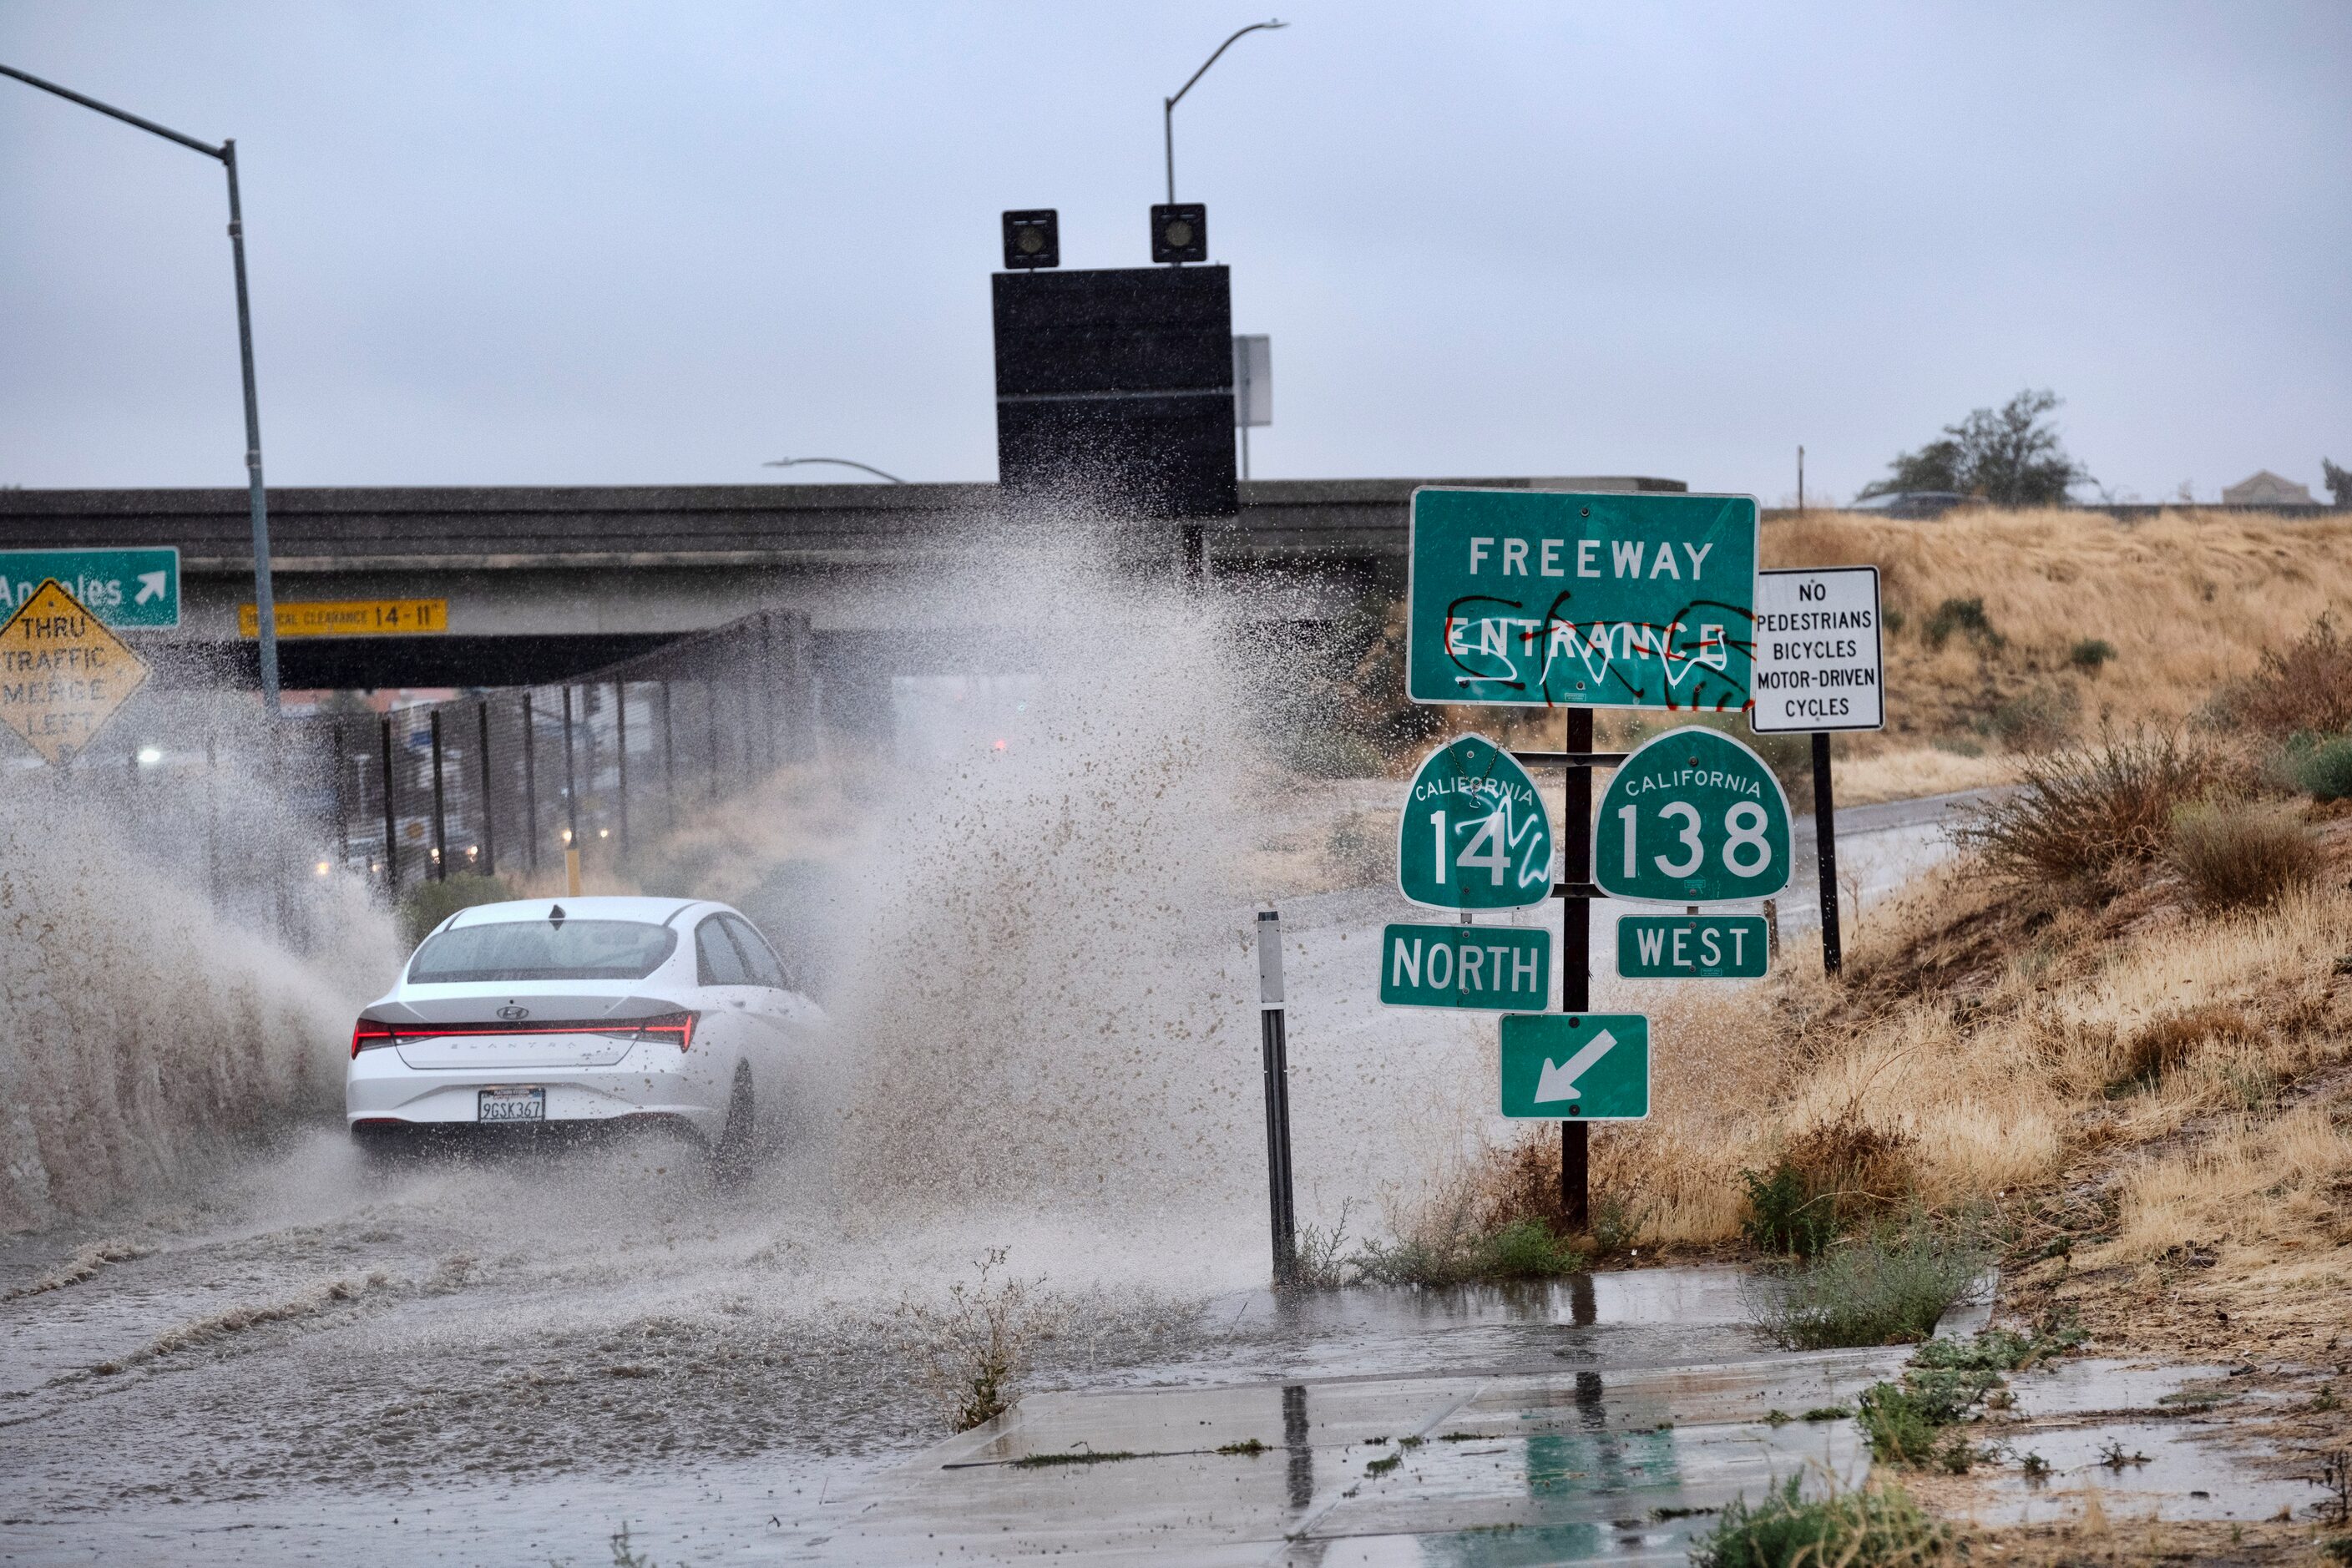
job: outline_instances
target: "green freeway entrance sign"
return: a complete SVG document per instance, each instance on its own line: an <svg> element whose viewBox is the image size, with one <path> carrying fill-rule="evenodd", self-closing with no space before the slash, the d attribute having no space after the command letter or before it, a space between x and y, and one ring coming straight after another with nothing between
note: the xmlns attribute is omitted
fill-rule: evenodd
<svg viewBox="0 0 2352 1568"><path fill-rule="evenodd" d="M0 619L20 607L47 578L55 580L100 622L113 628L176 627L180 623L180 559L177 548L23 550L0 551Z"/></svg>
<svg viewBox="0 0 2352 1568"><path fill-rule="evenodd" d="M1545 928L1391 924L1385 927L1381 950L1380 1001L1384 1005L1466 1009L1539 1009L1549 1005L1551 933Z"/></svg>
<svg viewBox="0 0 2352 1568"><path fill-rule="evenodd" d="M1603 795L1593 834L1593 880L1609 895L1634 900L1685 904L1746 900L1773 896L1787 887L1791 868L1790 812L1781 786L1761 759L1738 740L1699 726L1667 731L1641 746L1620 766Z"/></svg>
<svg viewBox="0 0 2352 1568"><path fill-rule="evenodd" d="M1500 1087L1501 1112L1506 1117L1586 1121L1645 1119L1650 1111L1649 1020L1642 1015L1509 1014L1500 1020L1501 1055Z"/></svg>
<svg viewBox="0 0 2352 1568"><path fill-rule="evenodd" d="M1400 821L1399 882L1404 896L1412 902L1446 910L1487 910L1538 905L1552 892L1552 836L1547 810L1531 778L1515 759L1482 736L1464 734L1428 755L1415 773Z"/></svg>
<svg viewBox="0 0 2352 1568"><path fill-rule="evenodd" d="M1625 978L1754 978L1767 973L1767 922L1761 916L1622 916L1618 925L1618 973Z"/></svg>
<svg viewBox="0 0 2352 1568"><path fill-rule="evenodd" d="M1412 497L1407 695L1421 702L1531 706L1597 706L1737 711L1749 701L1757 570L1758 508L1752 498L1650 492L1591 493L1421 489Z"/></svg>

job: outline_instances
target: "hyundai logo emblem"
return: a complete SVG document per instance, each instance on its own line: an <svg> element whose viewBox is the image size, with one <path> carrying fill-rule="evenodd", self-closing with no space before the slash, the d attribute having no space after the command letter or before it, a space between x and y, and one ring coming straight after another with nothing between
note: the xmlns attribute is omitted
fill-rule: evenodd
<svg viewBox="0 0 2352 1568"><path fill-rule="evenodd" d="M498 1016L502 1019L512 1021L521 1020L530 1016L530 1009L521 1005L509 1005L498 1009Z"/></svg>

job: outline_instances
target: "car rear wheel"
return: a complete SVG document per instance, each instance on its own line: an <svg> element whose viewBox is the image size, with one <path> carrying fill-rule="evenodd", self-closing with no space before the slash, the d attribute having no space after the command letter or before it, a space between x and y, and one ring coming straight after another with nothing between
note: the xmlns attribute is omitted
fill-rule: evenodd
<svg viewBox="0 0 2352 1568"><path fill-rule="evenodd" d="M712 1172L722 1181L740 1181L750 1170L756 1140L756 1114L752 1078L749 1064L739 1064L734 1077L726 1121L712 1152Z"/></svg>

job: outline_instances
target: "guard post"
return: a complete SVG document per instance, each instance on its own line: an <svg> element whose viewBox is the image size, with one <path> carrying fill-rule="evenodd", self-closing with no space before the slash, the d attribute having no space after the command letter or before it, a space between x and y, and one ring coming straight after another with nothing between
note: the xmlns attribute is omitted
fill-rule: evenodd
<svg viewBox="0 0 2352 1568"><path fill-rule="evenodd" d="M1289 1119L1284 985L1278 910L1259 911L1256 928L1259 976L1274 1281L1276 1289L1287 1290L1297 1284L1297 1262Z"/></svg>

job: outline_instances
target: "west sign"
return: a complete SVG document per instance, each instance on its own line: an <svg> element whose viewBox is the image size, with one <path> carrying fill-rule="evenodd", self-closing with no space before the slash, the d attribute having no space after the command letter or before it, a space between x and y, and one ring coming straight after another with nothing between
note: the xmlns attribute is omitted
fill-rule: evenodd
<svg viewBox="0 0 2352 1568"><path fill-rule="evenodd" d="M1753 498L1648 492L1580 493L1423 488L1412 497L1407 695L1420 702L1542 707L1587 706L1714 711L1739 711L1750 699L1759 511Z"/></svg>

